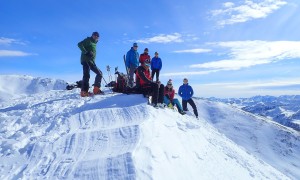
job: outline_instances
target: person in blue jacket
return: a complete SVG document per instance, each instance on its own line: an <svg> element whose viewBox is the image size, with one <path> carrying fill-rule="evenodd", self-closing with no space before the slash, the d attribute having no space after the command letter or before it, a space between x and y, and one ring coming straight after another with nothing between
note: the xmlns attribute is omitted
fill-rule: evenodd
<svg viewBox="0 0 300 180"><path fill-rule="evenodd" d="M192 107L195 115L198 120L198 113L197 108L192 98L192 97L194 93L192 88L188 83L188 79L186 78L184 78L183 83L184 84L180 86L178 91L178 95L182 98L182 103L183 109L184 111L188 111L187 107L187 103L189 103Z"/></svg>
<svg viewBox="0 0 300 180"><path fill-rule="evenodd" d="M133 87L134 85L134 76L136 68L139 66L139 53L137 51L138 46L137 43L133 43L133 47L127 52L126 57L125 63L127 68L129 72L128 71L129 78L128 82L128 86Z"/></svg>
<svg viewBox="0 0 300 180"><path fill-rule="evenodd" d="M153 80L155 73L156 75L156 82L160 81L159 80L159 74L162 67L162 63L161 58L158 57L158 52L155 52L155 56L152 58L151 63L151 70L152 72L151 77L153 81L154 79Z"/></svg>

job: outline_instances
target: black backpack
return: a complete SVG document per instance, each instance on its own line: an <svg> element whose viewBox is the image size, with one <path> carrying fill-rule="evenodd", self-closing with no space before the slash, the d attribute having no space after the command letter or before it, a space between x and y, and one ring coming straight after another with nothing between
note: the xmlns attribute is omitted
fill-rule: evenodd
<svg viewBox="0 0 300 180"><path fill-rule="evenodd" d="M81 88L82 86L82 80L78 80L80 81L76 81L76 84L67 84L66 88L67 90L71 90L75 88Z"/></svg>

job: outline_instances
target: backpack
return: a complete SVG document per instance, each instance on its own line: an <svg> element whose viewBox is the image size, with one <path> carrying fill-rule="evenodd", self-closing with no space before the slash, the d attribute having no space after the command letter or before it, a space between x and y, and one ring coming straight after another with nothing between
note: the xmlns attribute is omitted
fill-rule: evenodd
<svg viewBox="0 0 300 180"><path fill-rule="evenodd" d="M80 81L76 81L76 84L67 84L66 88L67 90L71 90L75 88L81 88L82 86L82 80L78 80Z"/></svg>
<svg viewBox="0 0 300 180"><path fill-rule="evenodd" d="M114 88L113 89L114 92L126 93L128 81L128 79L127 75L126 75L123 73L116 72L117 76L117 81Z"/></svg>

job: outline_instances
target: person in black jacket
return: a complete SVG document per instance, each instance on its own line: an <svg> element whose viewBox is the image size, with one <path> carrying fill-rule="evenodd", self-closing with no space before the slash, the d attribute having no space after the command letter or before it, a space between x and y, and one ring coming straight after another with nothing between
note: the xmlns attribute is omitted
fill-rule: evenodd
<svg viewBox="0 0 300 180"><path fill-rule="evenodd" d="M139 66L136 70L137 79L139 79L140 89L144 96L149 95L149 94L152 95L152 105L155 107L163 107L164 89L164 85L159 82L156 83L152 82L151 78L151 74L149 69L150 67L150 59L149 61L148 59L144 61L141 66Z"/></svg>

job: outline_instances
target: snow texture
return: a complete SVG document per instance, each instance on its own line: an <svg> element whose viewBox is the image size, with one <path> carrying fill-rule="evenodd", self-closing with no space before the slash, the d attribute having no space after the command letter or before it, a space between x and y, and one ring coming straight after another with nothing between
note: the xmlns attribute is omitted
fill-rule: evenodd
<svg viewBox="0 0 300 180"><path fill-rule="evenodd" d="M79 97L79 89L65 90L65 82L60 80L34 78L27 76L15 76L1 75L0 80L1 102L0 111L0 179L128 179L190 179L300 179L299 168L300 146L299 133L283 126L225 104L202 100L196 100L200 116L199 121L189 112L183 116L170 109L156 109L151 106L147 105L147 100L141 95L128 95L116 93L112 94L109 90L105 90L106 94L84 98Z"/></svg>

